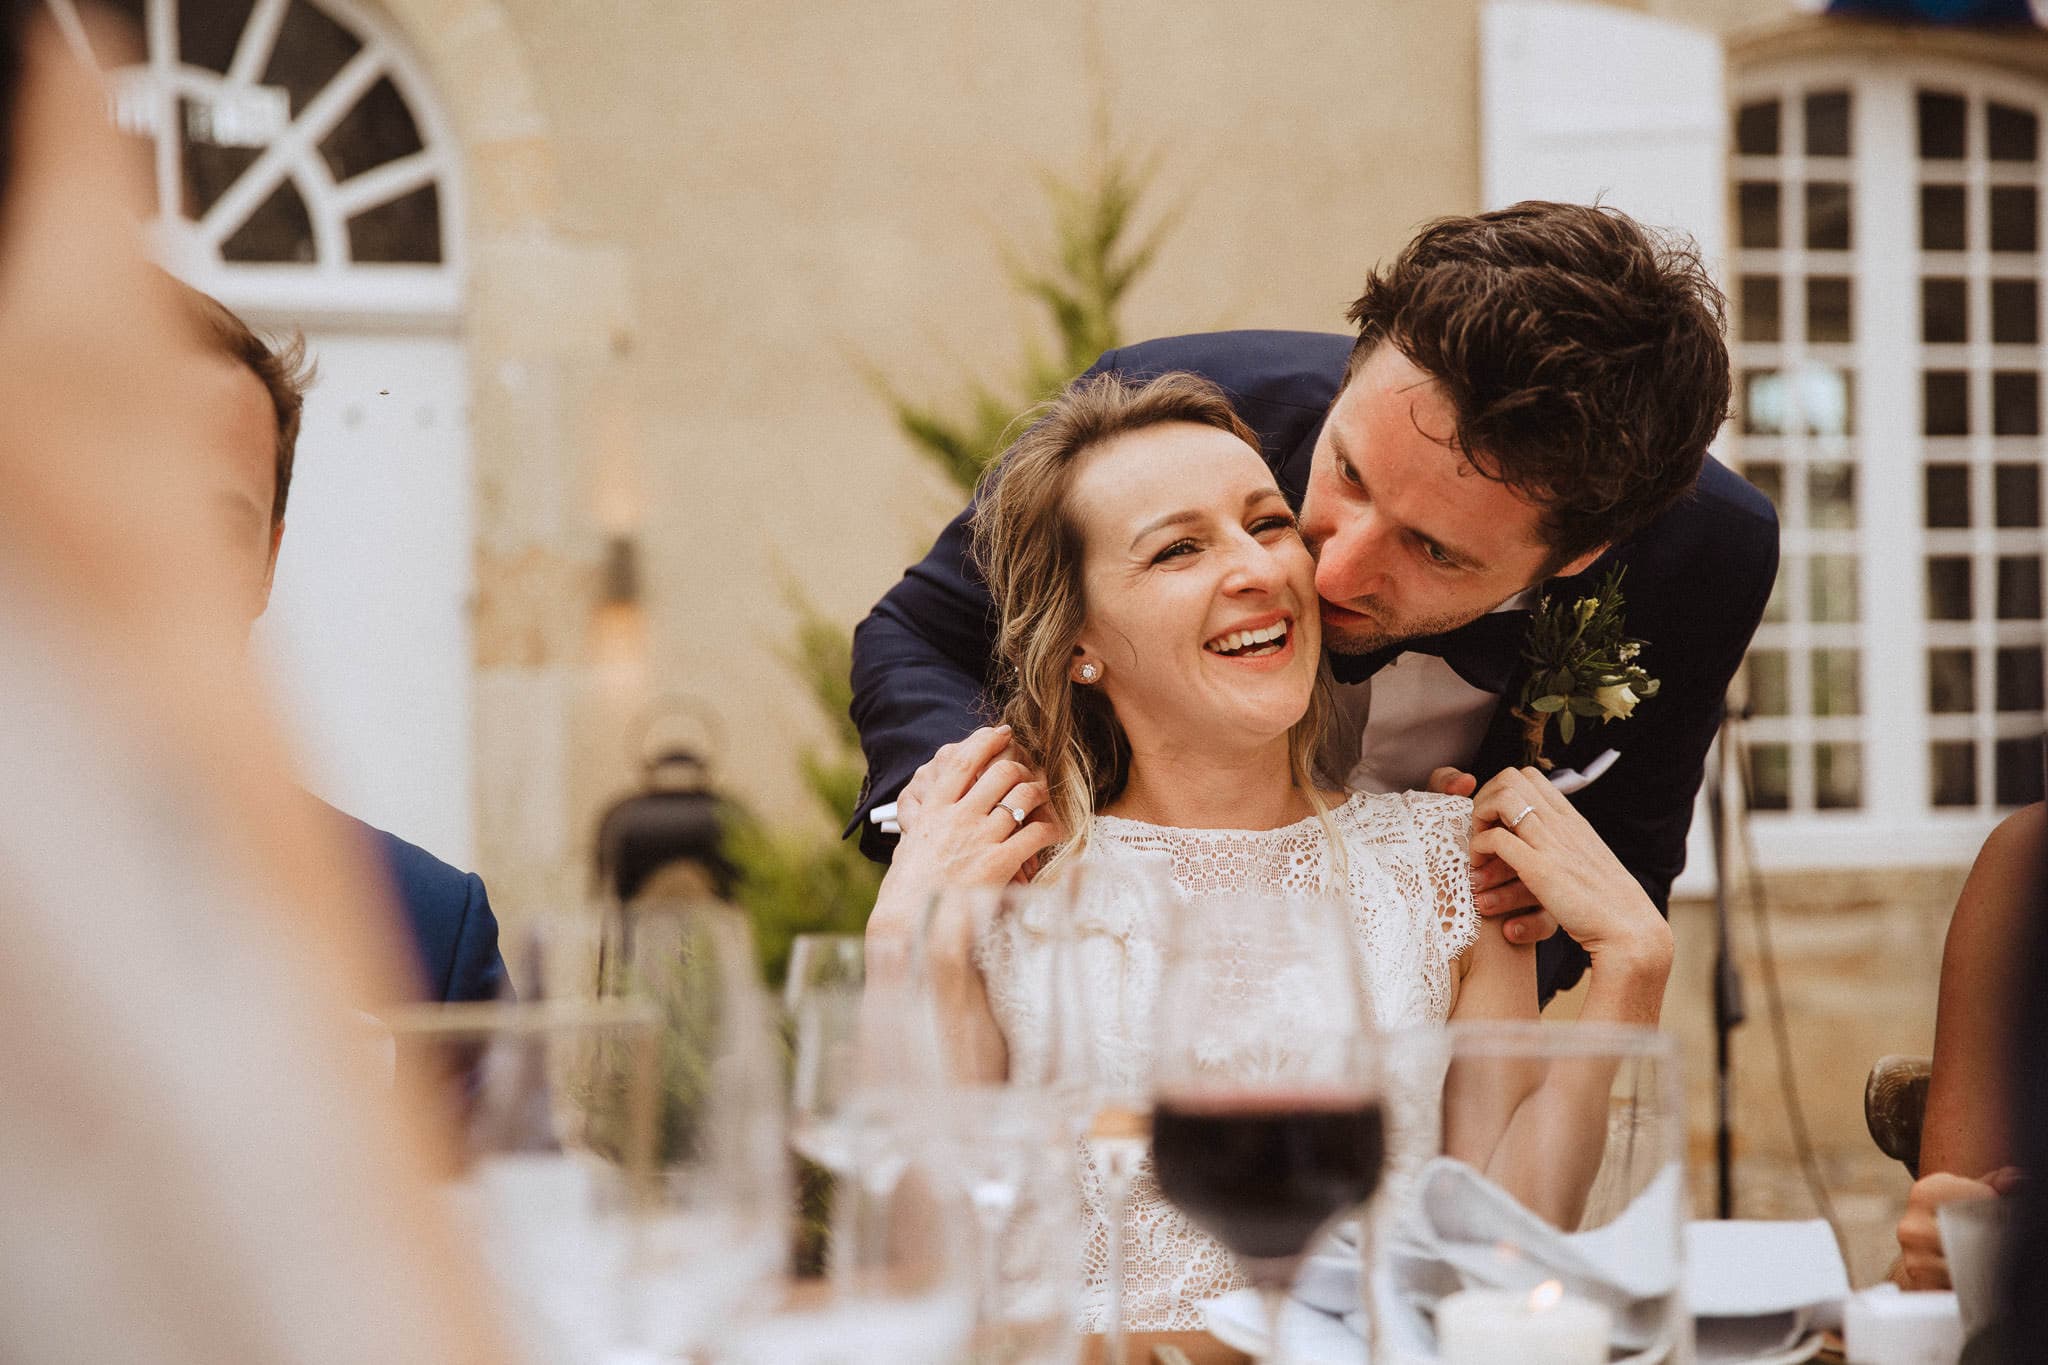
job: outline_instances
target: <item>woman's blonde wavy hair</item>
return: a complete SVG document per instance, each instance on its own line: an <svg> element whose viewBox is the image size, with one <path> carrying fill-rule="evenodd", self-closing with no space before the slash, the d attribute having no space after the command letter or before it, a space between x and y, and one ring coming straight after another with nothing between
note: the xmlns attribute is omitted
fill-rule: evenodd
<svg viewBox="0 0 2048 1365"><path fill-rule="evenodd" d="M1170 372L1136 385L1108 373L1076 385L1040 407L1031 426L983 476L972 521L972 555L991 591L998 621L994 689L1018 745L1047 775L1051 808L1070 833L1048 872L1087 849L1096 811L1117 797L1129 776L1130 749L1123 729L1101 690L1073 683L1068 670L1086 618L1083 535L1069 505L1072 486L1082 458L1093 449L1124 434L1166 423L1193 423L1227 431L1258 452L1260 443L1217 385L1192 373ZM1326 666L1320 670L1307 712L1289 733L1292 776L1340 849L1312 768L1332 711L1330 680Z"/></svg>

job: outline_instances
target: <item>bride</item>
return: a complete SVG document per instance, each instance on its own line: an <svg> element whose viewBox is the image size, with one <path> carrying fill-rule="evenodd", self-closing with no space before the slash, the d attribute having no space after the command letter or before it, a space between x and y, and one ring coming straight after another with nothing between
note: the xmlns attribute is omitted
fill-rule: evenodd
<svg viewBox="0 0 2048 1365"><path fill-rule="evenodd" d="M1471 862L1498 856L1593 958L1582 1019L1654 1024L1671 962L1671 934L1649 899L1576 811L1535 769L1503 771L1470 799L1423 793L1349 795L1320 787L1311 766L1330 707L1311 557L1284 497L1221 389L1191 374L1168 374L1136 386L1106 375L1059 396L996 466L979 497L973 548L1000 615L1002 722L941 750L914 778L899 805L903 836L867 929L872 964L906 958L933 892L944 886L995 884L1078 865L1114 885L1118 868L1166 864L1181 898L1228 892L1334 890L1349 903L1368 994L1381 1028L1470 1019L1536 1018L1535 950L1483 929L1472 902ZM1476 1165L1535 1208L1561 1218L1584 1196L1580 1173L1554 1169L1557 1124L1603 1123L1605 1098L1551 1084L1445 1097L1443 1149ZM1137 1330L1199 1327L1199 1302L1244 1284L1227 1253L1161 1197L1148 1169L1141 1170L1126 1212L1126 1324ZM981 1079L1001 1077L1013 1049L1031 1047L1043 1028L1008 979L1017 964L948 935L928 945L929 980L954 1053ZM1083 1171L1090 1266L1083 1325L1099 1320L1107 1226L1096 1174ZM1171 906L1153 902L1113 927L1127 960L1156 959ZM1134 997L1148 990L1156 973L1118 973L1102 988ZM1102 1040L1140 1067L1150 1039ZM1118 1000L1122 1018L1149 1018L1150 999Z"/></svg>

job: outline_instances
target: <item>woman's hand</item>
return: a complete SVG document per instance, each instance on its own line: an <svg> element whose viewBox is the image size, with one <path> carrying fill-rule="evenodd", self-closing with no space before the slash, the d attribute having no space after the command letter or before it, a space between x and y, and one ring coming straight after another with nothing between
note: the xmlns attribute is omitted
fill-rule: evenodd
<svg viewBox="0 0 2048 1365"><path fill-rule="evenodd" d="M961 741L943 747L915 773L898 802L902 834L893 857L891 877L901 876L927 895L945 885L1001 884L1014 878L1028 861L1056 842L1057 829L1043 809L1049 795L1043 778L1024 763L1011 743L1010 726L982 728Z"/></svg>
<svg viewBox="0 0 2048 1365"><path fill-rule="evenodd" d="M1651 900L1575 807L1533 766L1498 773L1474 798L1474 823L1470 847L1474 863L1493 857L1505 864L1559 925L1588 951L1602 985L1627 988L1633 1001L1626 1013L1636 1016L1646 1006L1653 1021L1672 962L1672 933Z"/></svg>
<svg viewBox="0 0 2048 1365"><path fill-rule="evenodd" d="M923 923L934 894L948 886L1000 885L1012 880L1058 839L1058 827L1044 810L1048 791L1042 779L1011 753L1009 726L986 728L942 749L914 775L899 804L902 835L866 930L869 981L904 983L922 935L929 979L945 1030L966 1042L965 1052L983 1059L976 1069L999 1075L1003 1048L972 953L981 926L947 923Z"/></svg>
<svg viewBox="0 0 2048 1365"><path fill-rule="evenodd" d="M2005 1167L1976 1180L1945 1172L1932 1173L1917 1180L1909 1193L1907 1210L1897 1226L1897 1238L1903 1255L1893 1271L1893 1280L1906 1290L1949 1290L1952 1286L1935 1211L1945 1203L2004 1196L2016 1185L2021 1175L2017 1168Z"/></svg>

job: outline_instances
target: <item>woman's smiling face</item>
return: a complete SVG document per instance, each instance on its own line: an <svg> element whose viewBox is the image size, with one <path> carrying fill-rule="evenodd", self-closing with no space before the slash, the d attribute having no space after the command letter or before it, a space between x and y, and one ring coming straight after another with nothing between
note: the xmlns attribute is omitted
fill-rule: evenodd
<svg viewBox="0 0 2048 1365"><path fill-rule="evenodd" d="M1102 666L1100 683L1134 745L1181 748L1189 741L1258 742L1285 735L1309 707L1320 662L1321 640L1313 561L1269 469L1253 449L1224 429L1174 421L1116 436L1084 456L1068 495L1072 516L1083 537L1086 616L1078 650Z"/></svg>

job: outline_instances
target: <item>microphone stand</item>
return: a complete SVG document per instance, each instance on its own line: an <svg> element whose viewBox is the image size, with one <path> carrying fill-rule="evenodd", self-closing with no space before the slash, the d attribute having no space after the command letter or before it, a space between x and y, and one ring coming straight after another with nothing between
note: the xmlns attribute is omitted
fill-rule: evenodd
<svg viewBox="0 0 2048 1365"><path fill-rule="evenodd" d="M1739 771L1730 771L1740 760L1740 723L1747 715L1747 705L1730 705L1707 772L1708 808L1715 874L1714 911L1716 946L1713 986L1713 1007L1715 1036L1717 1217L1726 1220L1734 1216L1732 1101L1730 1067L1732 1031L1745 1020L1742 981L1730 944L1730 882L1735 861L1732 842L1738 834L1732 823L1745 817L1741 808L1745 789Z"/></svg>

